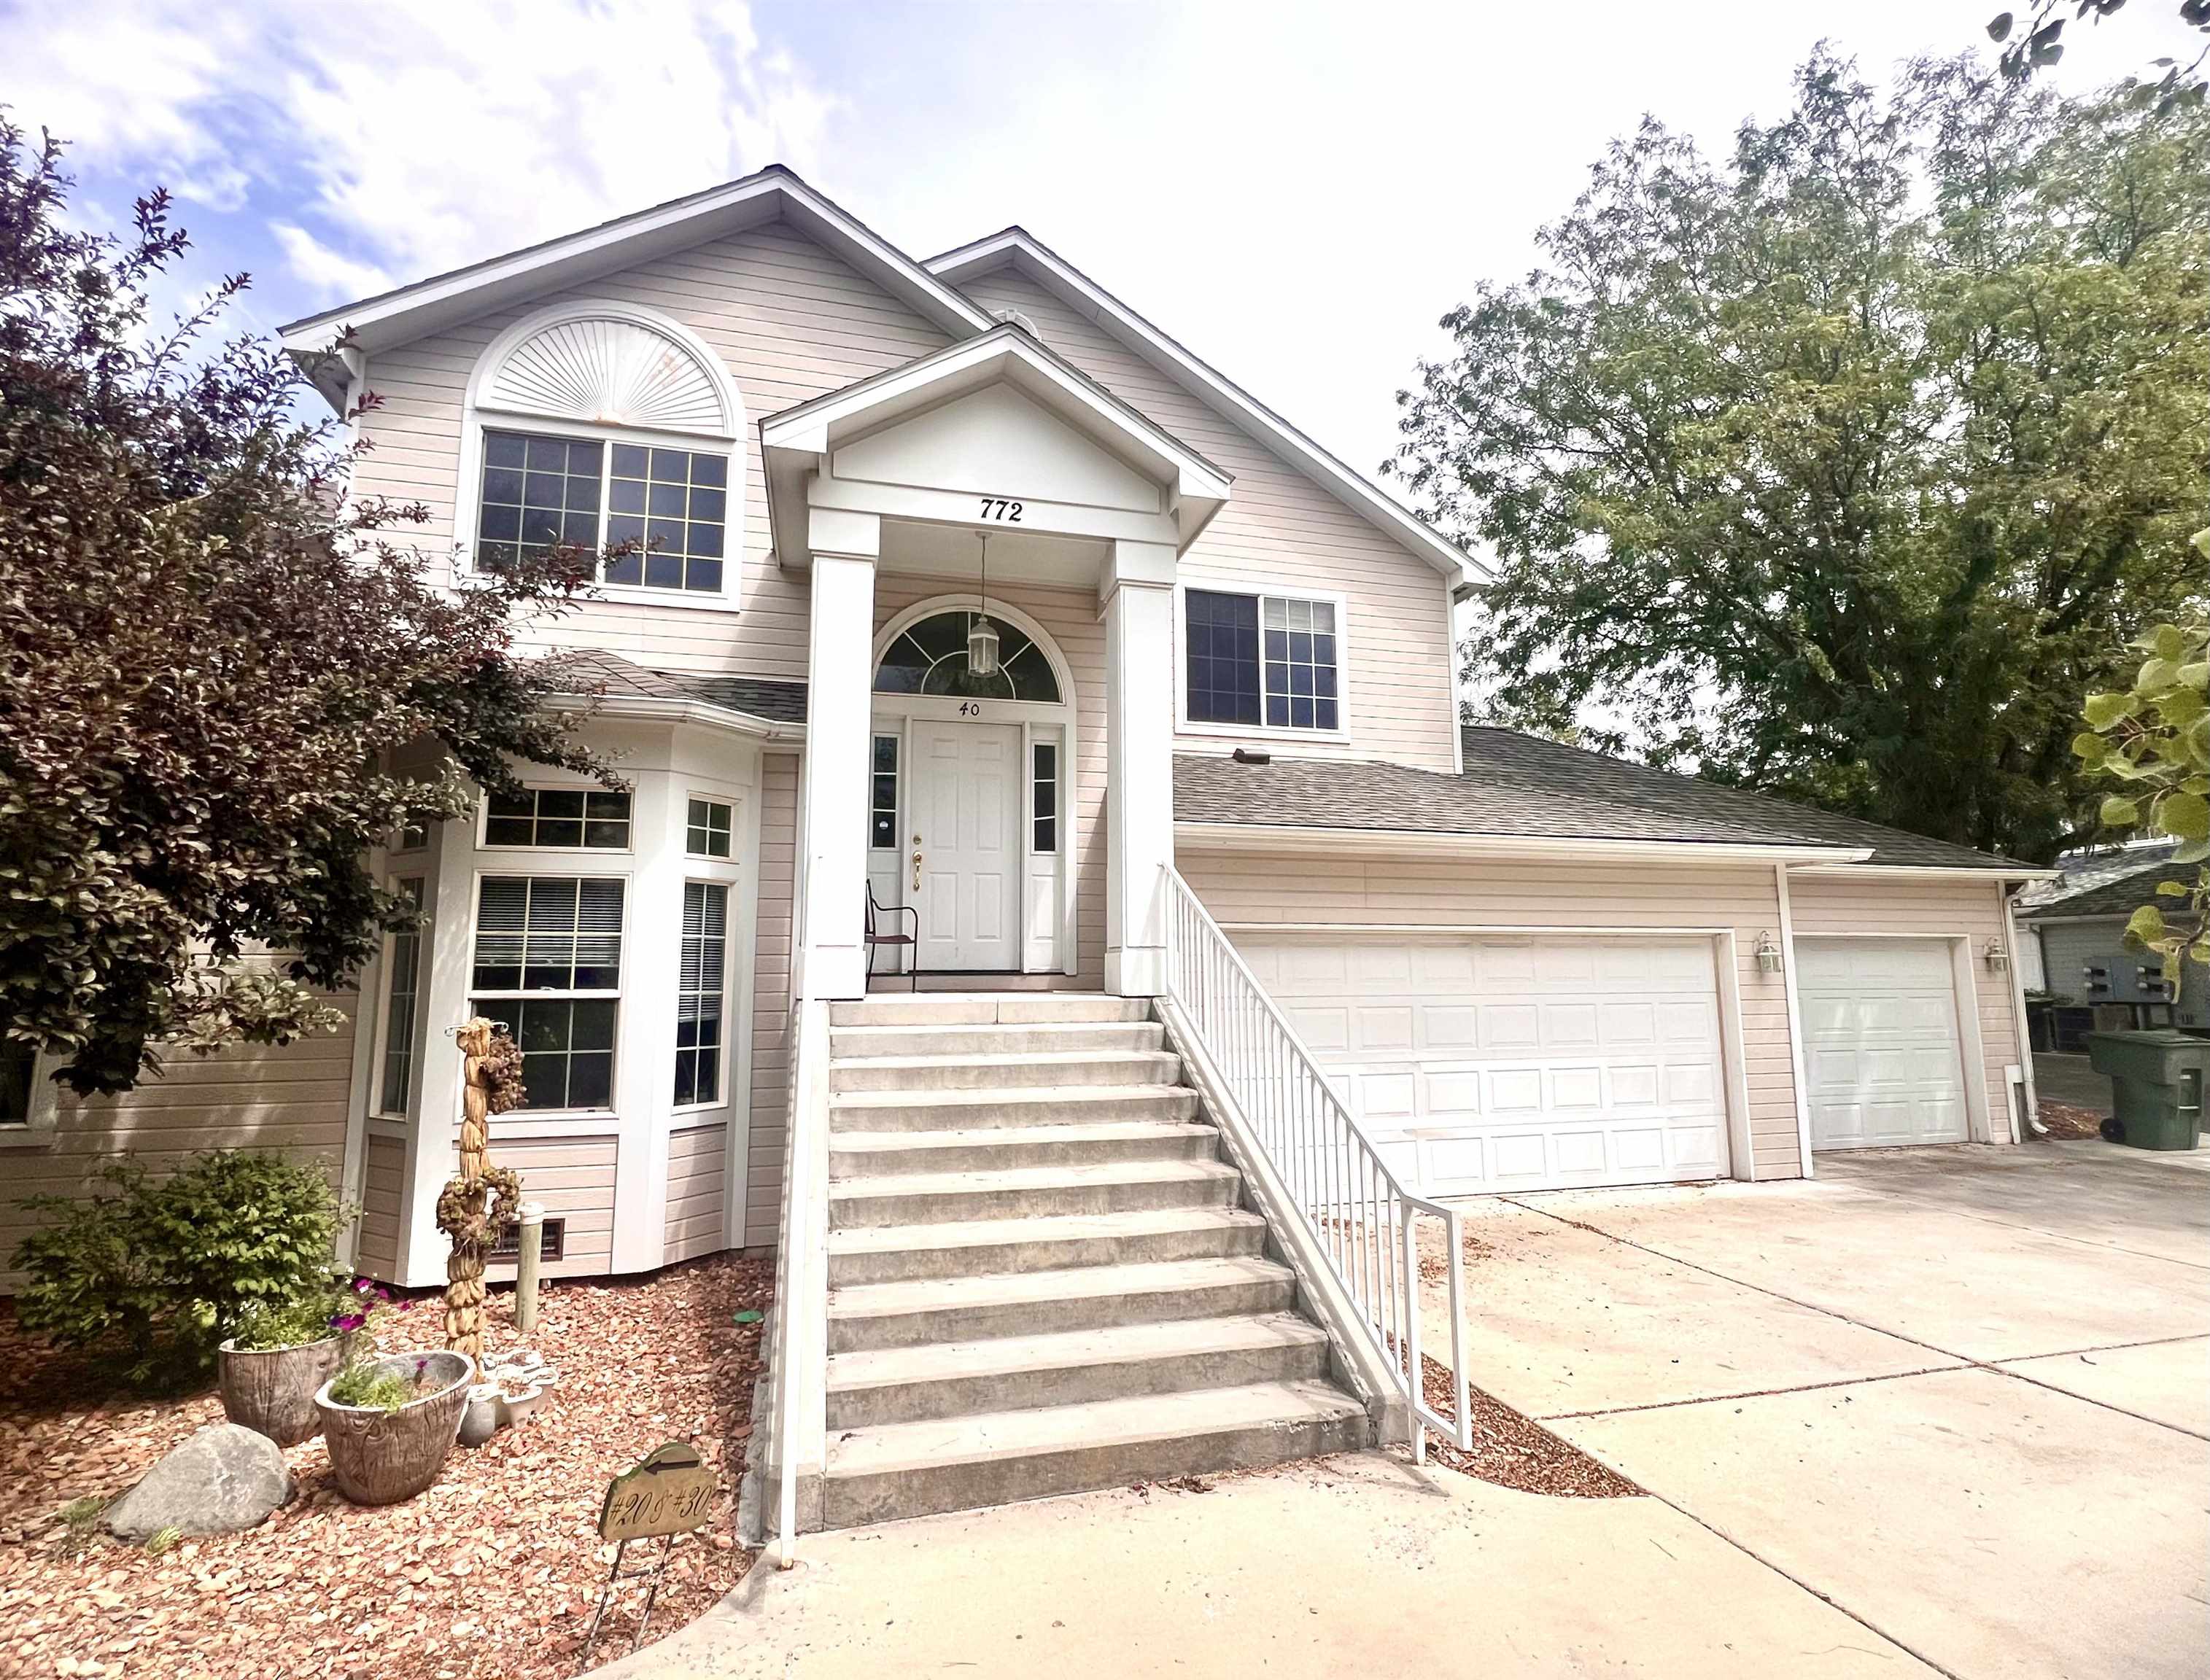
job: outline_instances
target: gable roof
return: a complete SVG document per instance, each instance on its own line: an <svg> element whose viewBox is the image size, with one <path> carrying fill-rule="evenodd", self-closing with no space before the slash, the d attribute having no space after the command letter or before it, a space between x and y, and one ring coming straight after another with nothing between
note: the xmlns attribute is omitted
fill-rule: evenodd
<svg viewBox="0 0 2210 1680"><path fill-rule="evenodd" d="M2007 879L2040 872L2015 860L1596 754L1507 729L1463 727L1464 770L1457 775L1380 762L1280 759L1264 764L1239 763L1227 755L1175 758L1176 823L1589 842L1785 850L1797 861L1980 871Z"/></svg>
<svg viewBox="0 0 2210 1680"><path fill-rule="evenodd" d="M776 220L787 220L953 337L987 330L995 321L958 292L778 163L742 178L293 322L279 330L284 349L302 362L325 355L343 329L351 328L364 352L404 343L492 310L593 280L646 261Z"/></svg>
<svg viewBox="0 0 2210 1680"><path fill-rule="evenodd" d="M2190 870L2173 864L2168 849L2160 855L2114 876L2104 874L2070 892L2047 898L2020 912L2020 918L2028 922L2128 918L2136 908L2162 902L2156 888L2163 881L2186 878Z"/></svg>
<svg viewBox="0 0 2210 1680"><path fill-rule="evenodd" d="M1301 472L1367 520L1455 581L1487 581L1490 571L1350 467L1105 290L1023 229L1015 226L927 260L928 272L957 286L1007 264L1031 279L1216 409L1270 445Z"/></svg>

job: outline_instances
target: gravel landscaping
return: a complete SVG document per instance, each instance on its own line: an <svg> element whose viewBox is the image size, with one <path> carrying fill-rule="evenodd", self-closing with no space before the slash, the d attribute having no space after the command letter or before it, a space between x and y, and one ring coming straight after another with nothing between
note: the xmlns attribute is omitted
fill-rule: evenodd
<svg viewBox="0 0 2210 1680"><path fill-rule="evenodd" d="M742 1575L746 1556L734 1546L730 1520L760 1363L760 1323L734 1318L768 1307L773 1262L723 1256L675 1267L644 1280L549 1285L531 1344L560 1371L560 1383L534 1415L477 1448L458 1448L427 1493L394 1507L360 1508L336 1494L320 1438L285 1451L297 1494L258 1529L183 1541L159 1552L106 1539L83 1520L90 1504L115 1497L184 1436L224 1416L214 1391L154 1401L116 1391L84 1360L45 1351L0 1311L0 1673L10 1676L353 1677L375 1680L564 1680L576 1672L583 1633L610 1556L595 1529L608 1479L664 1440L690 1440L719 1472L722 1491L713 1524L678 1544L650 1626L657 1637L709 1609ZM379 1339L391 1351L439 1346L435 1298L395 1319ZM595 1659L622 1654L636 1626L637 1593L609 1612ZM497 1292L487 1308L490 1349L514 1347L510 1292ZM77 1525L60 1515L77 1501Z"/></svg>

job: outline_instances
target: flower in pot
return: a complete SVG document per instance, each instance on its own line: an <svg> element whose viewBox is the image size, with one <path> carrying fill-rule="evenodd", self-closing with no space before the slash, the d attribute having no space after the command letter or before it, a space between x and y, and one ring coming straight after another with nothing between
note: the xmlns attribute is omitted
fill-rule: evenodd
<svg viewBox="0 0 2210 1680"><path fill-rule="evenodd" d="M261 1433L282 1448L310 1439L320 1428L315 1405L316 1392L345 1364L351 1338L389 1298L387 1292L365 1279L345 1288L319 1290L294 1300L257 1304L241 1316L234 1334L220 1344L217 1355L220 1392L228 1420Z"/></svg>
<svg viewBox="0 0 2210 1680"><path fill-rule="evenodd" d="M314 1398L339 1491L356 1504L383 1505L410 1498L432 1484L455 1444L476 1367L466 1354L440 1351L357 1361L323 1384Z"/></svg>

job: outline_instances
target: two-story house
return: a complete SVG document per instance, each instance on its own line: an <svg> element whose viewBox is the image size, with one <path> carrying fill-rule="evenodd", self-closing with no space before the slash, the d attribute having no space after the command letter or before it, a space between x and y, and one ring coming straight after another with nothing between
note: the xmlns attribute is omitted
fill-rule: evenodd
<svg viewBox="0 0 2210 1680"><path fill-rule="evenodd" d="M317 366L334 408L374 390L356 491L425 503L455 587L532 543L631 544L584 609L537 632L545 647L584 651L600 698L589 738L618 758L625 793L556 773L374 860L428 915L362 977L352 1037L192 1065L118 1103L60 1103L25 1069L0 1129L13 1186L63 1188L97 1152L254 1141L321 1154L363 1209L354 1263L407 1286L443 1278L433 1204L452 1166L461 1069L450 1029L479 1012L508 1022L524 1050L528 1104L495 1126L492 1150L549 1208L557 1274L632 1274L720 1249L802 1244L785 1285L812 1520L846 1521L1235 1457L1291 1413L1299 1450L1377 1424L1338 1316L1372 1296L1338 1252L1335 1282L1271 1273L1287 1220L1373 1236L1381 1181L1414 1195L1811 1173L1819 1149L2017 1139L2030 1093L2008 894L2033 872L2002 859L1458 721L1452 616L1482 568L1309 438L1018 227L916 262L780 167L293 324L284 341ZM904 1428L1016 1410L1036 1424L1028 1479L929 1484ZM1067 1443L1119 1430L1145 1442L1243 1430L1218 1453L1081 1460ZM1214 1400L1144 1431L1110 1407L1193 1392ZM1353 1197L1306 1183L1344 1149L1371 1152ZM1223 1106L1250 1111L1243 1153L1223 1163L1209 1129ZM1102 1328L1132 1340L1118 1355L1028 1344ZM824 1430L863 1436L839 1474ZM951 1380L915 1359L966 1347Z"/></svg>

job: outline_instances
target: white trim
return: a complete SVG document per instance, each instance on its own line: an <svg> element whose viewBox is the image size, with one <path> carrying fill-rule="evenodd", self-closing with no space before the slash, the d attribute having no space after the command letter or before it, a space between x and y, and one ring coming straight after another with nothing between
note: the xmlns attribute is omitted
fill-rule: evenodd
<svg viewBox="0 0 2210 1680"><path fill-rule="evenodd" d="M1555 861L1578 858L1663 858L1670 860L1739 864L1746 862L1789 862L1833 854L1833 848L1653 840L1618 840L1415 830L1372 829L1177 821L1174 826L1175 846L1201 851L1270 850L1340 855L1528 856Z"/></svg>
<svg viewBox="0 0 2210 1680"><path fill-rule="evenodd" d="M1957 1016L1961 1084L1966 1107L1967 1141L1996 1142L1990 1093L1988 1088L1984 1046L1980 1029L1971 933L1935 930L1828 930L1796 934L1796 942L1909 942L1945 944L1949 951L1953 1005ZM1858 1149L1904 1146L1875 1145L1846 1147L1839 1153L1854 1153ZM1792 974L1793 943L1789 948Z"/></svg>
<svg viewBox="0 0 2210 1680"><path fill-rule="evenodd" d="M1351 671L1349 597L1340 591L1200 571L1181 570L1174 581L1174 667L1176 736L1235 739L1260 739L1344 745L1350 744ZM1263 721L1253 726L1193 720L1189 714L1187 687L1187 592L1191 590L1247 598L1256 601L1259 616L1259 704ZM1268 599L1329 604L1335 615L1337 726L1331 729L1270 725L1263 722L1267 692L1265 677L1265 605Z"/></svg>
<svg viewBox="0 0 2210 1680"><path fill-rule="evenodd" d="M1754 1131L1751 1124L1745 1033L1736 932L1732 927L1716 930L1711 937L1728 1114L1728 1175L1736 1181L1755 1181Z"/></svg>
<svg viewBox="0 0 2210 1680"><path fill-rule="evenodd" d="M1188 387L1216 409L1273 446L1305 473L1453 581L1488 581L1493 575L1486 565L1459 549L1343 462L1115 298L1017 226L929 258L923 265L928 272L955 285L997 266L1001 257L1010 258L1086 317L1098 323Z"/></svg>
<svg viewBox="0 0 2210 1680"><path fill-rule="evenodd" d="M662 313L630 303L607 298L565 301L533 312L504 330L477 358L466 388L464 410L608 429L589 415L564 416L485 402L483 394L516 351L544 331L574 322L601 319L622 322L671 340L691 356L714 389L722 411L722 425L715 432L685 432L661 428L631 428L645 437L709 437L730 447L738 444L746 428L746 411L740 390L719 354L691 328Z"/></svg>
<svg viewBox="0 0 2210 1680"><path fill-rule="evenodd" d="M1786 1009L1801 1172L1806 1180L1814 1177L1805 1057L1796 960L1796 942L1786 865L1774 865Z"/></svg>
<svg viewBox="0 0 2210 1680"><path fill-rule="evenodd" d="M1457 936L1465 935L1506 936L1562 936L1622 940L1713 938L1732 930L1721 925L1614 925L1586 926L1567 924L1501 924L1488 922L1220 922L1223 931L1274 934L1333 934Z"/></svg>
<svg viewBox="0 0 2210 1680"><path fill-rule="evenodd" d="M45 1148L51 1146L58 1129L59 1088L52 1076L59 1059L47 1051L33 1051L25 1122L0 1123L0 1148Z"/></svg>
<svg viewBox="0 0 2210 1680"><path fill-rule="evenodd" d="M749 1147L752 1123L752 1059L755 1034L758 902L766 754L754 752L742 798L743 840L738 877L739 937L735 1049L733 1057L729 1130L725 1141L723 1237L725 1247L740 1249L748 1245Z"/></svg>
<svg viewBox="0 0 2210 1680"><path fill-rule="evenodd" d="M2025 1143L2031 1123L2038 1118L2038 1097L2033 1067L2030 1028L2025 1003L2018 927L2012 894L2000 882L1996 888L1999 909L2004 919L2009 998L2014 1038L2015 1065L2022 1070L2026 1112L2013 1116L2012 1142ZM2177 990L2172 1002L2177 1005Z"/></svg>
<svg viewBox="0 0 2210 1680"><path fill-rule="evenodd" d="M1895 865L1859 861L1812 862L1791 865L1793 873L1809 876L1830 876L1889 880L1935 879L1939 880L1971 879L2025 882L2059 878L2062 871L2020 866L1968 866ZM1870 858L1869 850L1860 853L1861 858Z"/></svg>
<svg viewBox="0 0 2210 1680"><path fill-rule="evenodd" d="M674 948L678 970L677 1012L671 1021L668 1100L669 1130L707 1123L712 1116L728 1116L734 1106L732 1069L734 1027L733 975L735 964L736 912L740 884L734 862L678 852L685 867L678 886ZM709 1101L679 1104L673 1102L673 1057L681 1048L673 1040L680 1024L680 974L683 913L689 885L722 888L724 893L724 941L720 1050L717 1095Z"/></svg>
<svg viewBox="0 0 2210 1680"><path fill-rule="evenodd" d="M503 1139L518 1135L510 1121L527 1115L534 1124L553 1119L595 1123L611 1136L622 1127L621 1081L625 1059L639 1049L630 1042L635 1025L632 995L647 941L639 936L639 868L620 870L559 868L557 862L564 852L540 849L486 852L476 850L468 879L468 912L462 952L468 974L462 1004L472 1011L475 1000L518 1003L529 1001L613 1001L616 1005L615 1039L609 1074L609 1103L602 1108L516 1109L502 1117L497 1136ZM480 988L474 981L482 884L486 877L564 880L619 880L624 885L619 984L614 988L534 990ZM546 860L549 868L534 861L526 867L509 867L508 859ZM619 1201L620 1169L618 1157L616 1193ZM666 1112L663 1103L651 1111Z"/></svg>
<svg viewBox="0 0 2210 1680"><path fill-rule="evenodd" d="M685 449L692 453L722 455L728 464L726 492L722 588L714 593L593 581L594 599L696 611L737 612L742 607L743 527L748 467L742 442L695 434L648 431L520 413L479 413L472 403L463 409L453 532L453 579L459 587L485 587L491 575L475 566L474 549L483 473L483 439L488 419L489 429L569 440ZM602 451L599 534L601 548L609 509L612 450Z"/></svg>
<svg viewBox="0 0 2210 1680"><path fill-rule="evenodd" d="M700 700L609 692L604 695L565 696L594 705L594 720L618 717L693 725L764 740L800 742L805 738L805 725L773 720Z"/></svg>
<svg viewBox="0 0 2210 1680"><path fill-rule="evenodd" d="M476 817L474 846L478 853L497 858L543 855L550 857L619 857L637 855L637 803L634 786L626 791L630 802L630 845L620 847L519 846L492 843L487 840L490 792L481 790L476 803ZM533 773L563 778L553 781L524 780L522 785L525 792L613 792L592 776L533 766Z"/></svg>
<svg viewBox="0 0 2210 1680"><path fill-rule="evenodd" d="M408 1085L399 1112L390 1113L382 1108L383 1069L389 1047L391 954L401 933L388 930L371 964L375 992L366 991L370 973L360 976L362 1003L373 1000L372 1007L363 1007L359 1012L373 1024L368 1037L370 1069L365 1117L402 1123L417 1109L427 994L425 980L434 899L434 876L426 858L397 870L388 856L384 862L385 885L394 890L403 881L414 881L420 889L416 907L425 920L414 932L417 946L414 1002L415 1033L411 1046Z"/></svg>
<svg viewBox="0 0 2210 1680"><path fill-rule="evenodd" d="M1036 617L999 595L991 596L986 611L1021 629L1047 659L1062 697L1059 702L990 701L987 722L1016 725L1021 743L1016 759L1016 808L1020 816L1020 864L1016 929L1017 972L1074 974L1078 969L1076 908L1078 876L1072 842L1079 704L1072 666L1053 635ZM870 774L873 737L894 733L899 740L897 829L900 844L893 849L897 905L909 900L904 836L912 831L911 799L914 784L910 725L915 720L958 721L959 697L874 692L871 679L893 641L914 623L946 611L985 611L981 594L954 591L913 602L887 620L873 639L868 670L870 717ZM1038 854L1034 852L1030 744L1039 724L1060 731L1060 807L1055 853ZM1059 900L1059 927L1053 959L1039 969L1030 965L1025 945L1033 881L1043 856L1051 856ZM868 864L879 850L869 844ZM919 963L918 945L910 960Z"/></svg>
<svg viewBox="0 0 2210 1680"><path fill-rule="evenodd" d="M747 177L525 249L292 322L279 330L286 352L302 361L321 353L344 329L352 329L365 350L396 346L527 297L589 282L619 269L771 222L780 216L879 282L945 332L983 331L994 323L988 315L782 166L776 165Z"/></svg>

